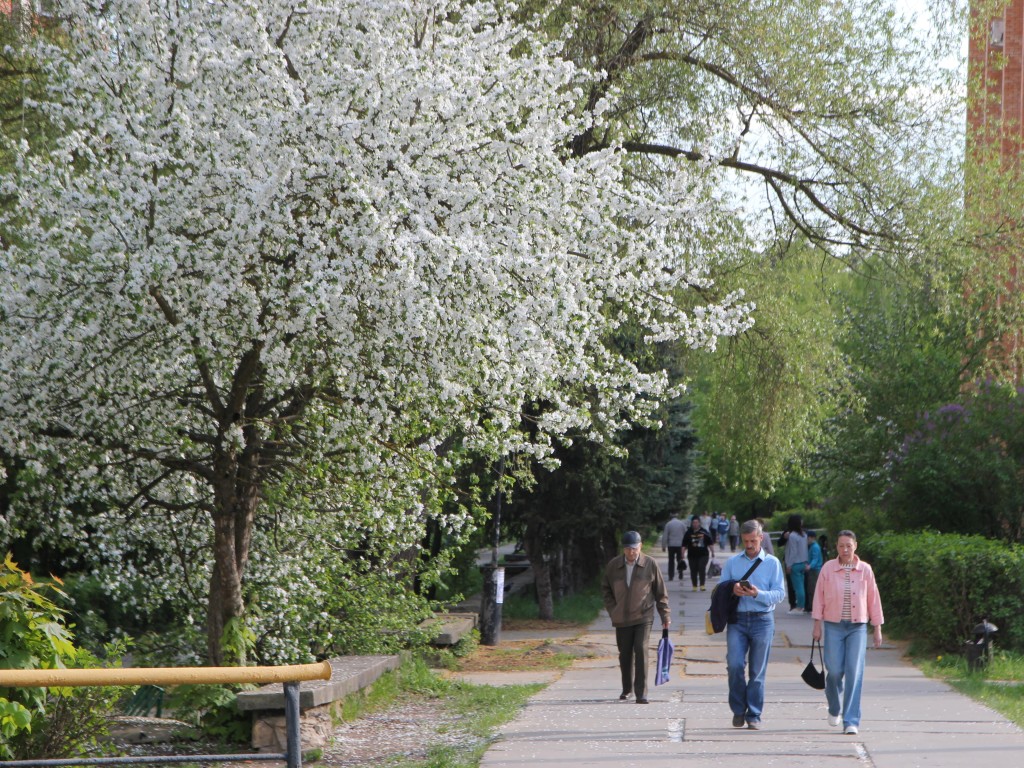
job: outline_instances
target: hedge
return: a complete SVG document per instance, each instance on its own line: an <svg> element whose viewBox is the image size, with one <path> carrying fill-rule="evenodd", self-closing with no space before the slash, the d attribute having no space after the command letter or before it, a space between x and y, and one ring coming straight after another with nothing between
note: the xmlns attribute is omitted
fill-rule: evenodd
<svg viewBox="0 0 1024 768"><path fill-rule="evenodd" d="M875 569L887 621L907 630L929 647L936 650L959 651L965 640L972 638L974 627L985 617L999 628L995 643L1001 648L1024 653L1024 546L1012 545L975 535L945 534L926 531L906 534L874 534L859 543L858 554Z"/></svg>

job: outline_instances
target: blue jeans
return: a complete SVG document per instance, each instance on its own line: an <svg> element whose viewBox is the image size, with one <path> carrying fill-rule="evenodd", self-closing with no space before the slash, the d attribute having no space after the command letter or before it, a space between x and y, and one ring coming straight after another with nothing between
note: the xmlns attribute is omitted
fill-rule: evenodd
<svg viewBox="0 0 1024 768"><path fill-rule="evenodd" d="M809 563L805 562L794 563L792 567L790 577L793 589L795 604L795 608L803 610L807 609L806 593L805 586L805 572Z"/></svg>
<svg viewBox="0 0 1024 768"><path fill-rule="evenodd" d="M859 726L861 718L861 707L860 703L867 639L867 623L837 622L824 622L824 663L826 671L826 695L829 713L834 716L842 712L844 726ZM842 695L842 708L840 711L840 695Z"/></svg>
<svg viewBox="0 0 1024 768"><path fill-rule="evenodd" d="M764 702L765 678L774 631L774 612L738 612L736 623L729 623L727 630L727 662L729 689L729 706L734 715L742 716L749 722L760 722ZM746 673L749 668L749 680Z"/></svg>

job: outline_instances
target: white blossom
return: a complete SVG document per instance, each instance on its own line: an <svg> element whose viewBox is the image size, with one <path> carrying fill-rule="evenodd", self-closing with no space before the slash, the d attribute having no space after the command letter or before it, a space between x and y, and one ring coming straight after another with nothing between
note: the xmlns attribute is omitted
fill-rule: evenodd
<svg viewBox="0 0 1024 768"><path fill-rule="evenodd" d="M615 149L575 158L565 151L570 139L613 107L603 101L593 115L578 115L579 88L595 75L578 71L528 27L518 27L485 3L340 0L286 4L251 1L181 4L175 0L69 0L56 3L55 18L67 19L66 49L36 41L53 83L47 112L62 132L56 148L35 155L21 142L17 165L0 184L18 203L2 220L5 247L0 255L0 449L25 458L39 480L59 464L59 493L109 509L89 520L94 544L109 564L126 541L179 550L160 575L120 562L121 584L147 579L153 600L164 590L201 594L210 569L211 511L218 511L209 468L258 449L263 463L261 514L275 515L276 535L331 546L330 537L375 537L393 553L418 543L425 517L436 512L455 466L438 453L445 440L458 435L465 450L547 453L550 436L593 427L614 428L644 417L676 385L661 374L645 374L606 346L609 336L625 321L641 324L651 341L675 340L707 348L750 323L741 295L694 307L690 287L708 285L707 266L687 245L699 212L689 177L657 195L628 187ZM287 572L289 590L318 591L314 564L282 553L269 524L255 530L249 578L266 585ZM518 432L521 410L535 401L547 404L535 443ZM257 366L236 414L220 412L250 361ZM68 514L69 538L82 519Z"/></svg>

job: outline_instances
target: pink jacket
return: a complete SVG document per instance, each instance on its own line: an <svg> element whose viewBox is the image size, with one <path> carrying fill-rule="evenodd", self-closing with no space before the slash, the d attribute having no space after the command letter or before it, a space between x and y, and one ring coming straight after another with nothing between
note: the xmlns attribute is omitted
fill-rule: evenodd
<svg viewBox="0 0 1024 768"><path fill-rule="evenodd" d="M884 619L880 597L874 575L870 565L862 561L854 554L854 566L851 572L851 617L853 622L860 623L870 622L873 626L882 626ZM835 622L841 621L843 603L844 577L837 558L824 563L818 578L813 599L812 615L814 619Z"/></svg>

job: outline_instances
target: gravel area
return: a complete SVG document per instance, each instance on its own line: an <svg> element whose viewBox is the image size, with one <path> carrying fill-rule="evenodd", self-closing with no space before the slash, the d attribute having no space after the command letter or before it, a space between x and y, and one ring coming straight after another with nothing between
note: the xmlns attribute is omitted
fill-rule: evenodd
<svg viewBox="0 0 1024 768"><path fill-rule="evenodd" d="M477 745L479 739L458 727L459 716L448 711L443 700L416 700L397 704L387 709L338 726L334 732L334 738L317 761L303 763L313 768L366 768L383 766L396 761L426 759L431 748L446 747L469 750ZM161 731L166 735L184 725L170 720L157 721L151 718L121 718L117 743L123 754L136 756L199 755L224 753L223 747L200 740L138 744L132 742L144 732L149 739L158 738ZM210 767L249 768L255 763L241 761L237 763L210 763ZM284 762L268 761L259 764L273 767L284 766Z"/></svg>
<svg viewBox="0 0 1024 768"><path fill-rule="evenodd" d="M443 701L402 703L382 712L366 716L354 722L344 724L335 730L333 743L325 750L322 758L316 765L346 768L383 765L390 761L401 759L409 760L426 758L431 747L443 746L470 749L477 745L477 738L457 727L459 717L446 710Z"/></svg>

